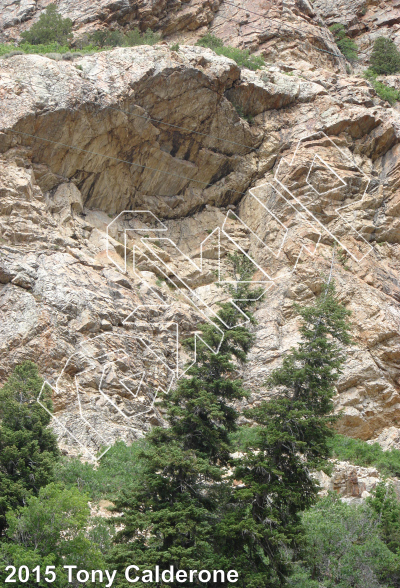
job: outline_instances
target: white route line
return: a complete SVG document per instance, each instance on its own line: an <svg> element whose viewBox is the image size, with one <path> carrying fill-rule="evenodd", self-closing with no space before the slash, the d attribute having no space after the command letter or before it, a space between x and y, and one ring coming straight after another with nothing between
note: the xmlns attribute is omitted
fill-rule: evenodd
<svg viewBox="0 0 400 588"><path fill-rule="evenodd" d="M284 158L280 160L275 174L274 179L282 189L289 193L291 197L316 222L320 228L339 244L357 263L361 262L373 249L366 239L343 217L340 211L360 203L364 200L371 180L356 164L353 160L338 147L335 142L322 131L317 132L300 139L290 162ZM351 164L351 166L356 168L367 181L367 183L361 198L346 205L335 208L335 211L340 219L354 231L358 238L362 240L368 247L368 251L361 258L357 258L342 241L329 230L293 193L291 190L278 179L280 168L284 161L289 167L293 167L300 145L303 141L316 139L316 135L321 135L327 139ZM325 195L340 188L333 188L322 193L318 192L309 181L310 174L316 160L320 160L324 166L328 169L343 183L343 187L348 185L317 153L313 159L307 175L306 182L315 193L320 196Z"/></svg>
<svg viewBox="0 0 400 588"><path fill-rule="evenodd" d="M176 378L176 374L140 336L113 333L103 333L80 343L81 350L77 351L69 357L56 381L55 387L47 381L44 382L38 397L37 401L57 423L84 451L89 458L97 461L101 459L111 447L105 438L84 416L81 399L81 386L79 380L83 375L91 371L98 370L98 366L94 361L106 358L110 355L117 356L117 359L109 360L103 365L98 390L102 396L130 425L140 415L149 413L153 410L155 402L160 392L167 394L170 390ZM138 412L131 416L126 415L104 390L103 382L107 367L113 366L119 358L118 353L129 357L128 353L122 348L94 355L84 347L95 341L102 339L106 340L117 336L119 343L121 338L138 341L155 357L155 363L161 362L166 370L171 375L166 389L158 386L151 398L151 403L148 409ZM60 394L60 380L71 361L76 356L81 356L90 366L74 374L74 381L79 410L80 420L100 438L105 448L100 455L97 455L78 439L76 435L53 414L49 411L41 400L44 388L47 384L56 395ZM116 380L135 398L138 394L146 374L146 370L142 372L136 372L124 378ZM123 382L139 373L142 377L135 395Z"/></svg>
<svg viewBox="0 0 400 588"><path fill-rule="evenodd" d="M218 353L224 339L224 332L214 319L219 320L226 329L246 324L250 321L247 316L235 302L258 300L275 284L275 280L230 236L226 225L230 217L240 224L278 260L281 254L290 230L254 192L267 187L271 189L290 206L301 219L303 224L309 225L318 235L318 239L313 248L302 244L292 271L295 271L303 250L314 257L321 240L323 231L336 241L353 259L359 262L374 249L355 228L340 213L350 206L363 201L371 180L322 130L299 140L291 161L282 158L277 167L273 180L281 189L269 182L250 189L249 194L276 222L284 233L280 245L274 250L266 243L241 219L232 210L228 212L221 227L217 226L200 244L200 254L198 263L182 251L171 238L163 237L159 238L144 236L139 239L146 251L141 250L135 243L132 247L133 271L136 276L144 280L136 264L138 255L156 269L166 280L170 281L207 322L212 323L222 336L217 349L212 349L199 333L194 333L194 360L185 369L179 370L179 324L172 321L149 322L148 326L176 326L176 366L173 371L159 354L139 335L108 334L137 340L153 355L156 363L161 363L171 375L169 385L164 389L159 385L151 399L151 403L148 409L130 416L120 409L103 389L103 383L107 369L112 368L116 360L109 360L110 353L128 355L124 349L107 352L97 357L86 351L85 358L91 366L75 375L75 384L81 420L105 442L104 438L89 422L83 415L78 378L87 372L99 368L94 362L102 358L108 359L102 369L99 387L100 394L121 415L129 422L142 415L151 411L160 392L167 394L175 381L183 377L197 361L197 347L199 340L213 353ZM352 228L357 236L369 246L369 251L359 259L300 201L278 178L283 163L293 168L301 144L305 141L314 139L321 134L368 180L361 199L335 209L339 218ZM264 284L265 288L261 295L255 299L232 299L228 300L245 319L232 326L225 323L195 289L189 286L188 279L177 274L151 245L153 241L165 241L179 253L181 261L188 263L196 270L202 273L205 267L205 249L210 239L216 239L218 252L217 261L219 285L235 283L221 278L221 240L223 236L243 255L252 262L265 280L241 282L236 283ZM109 224L106 229L106 253L108 258L120 272L127 273L128 241L128 233L166 232L169 228L149 210L125 210L120 213ZM316 153L311 163L306 178L306 184L318 195L323 196L348 185L334 169ZM110 229L125 214L150 215L158 224L158 228L148 227L131 228L125 227L123 232L124 246L123 268L110 254ZM342 185L340 188L334 187L321 193L317 191L310 181L312 170L318 161L332 173ZM72 358L83 352L77 351L69 357L57 380L55 388L45 381L37 400L67 434L68 433L91 458L97 461L109 450L110 445L98 456L94 455L58 418L51 414L40 400L44 386L48 384L57 394L60 379ZM145 370L117 380L123 388L136 399L147 374ZM140 304L123 320L123 324L135 326L138 310L143 309L162 308L166 310L172 306L162 300L155 290L148 284L150 292L159 302L155 304ZM125 385L125 381L138 374L142 376L135 394ZM107 334L101 334L80 344L82 348L95 340L106 337ZM282 192L290 194L290 201ZM293 204L298 204L302 211ZM308 218L314 221L317 227Z"/></svg>

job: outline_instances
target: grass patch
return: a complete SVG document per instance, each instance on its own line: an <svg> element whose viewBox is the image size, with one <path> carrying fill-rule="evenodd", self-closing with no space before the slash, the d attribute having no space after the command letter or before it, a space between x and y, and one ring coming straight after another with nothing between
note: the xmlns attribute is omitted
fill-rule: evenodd
<svg viewBox="0 0 400 588"><path fill-rule="evenodd" d="M122 441L116 442L101 460L97 469L90 463L82 463L78 458L65 458L57 465L56 480L64 483L67 488L77 487L89 495L91 500L97 501L103 499L113 500L122 488L126 488L140 475L144 468L144 463L137 458L146 445L146 440L139 440L128 446Z"/></svg>
<svg viewBox="0 0 400 588"><path fill-rule="evenodd" d="M255 71L265 65L264 57L260 56L251 55L249 50L243 50L229 46L224 46L222 40L215 36L208 33L197 41L196 45L212 49L217 55L222 55L234 60L239 66Z"/></svg>
<svg viewBox="0 0 400 588"><path fill-rule="evenodd" d="M342 435L337 434L329 440L329 445L332 451L332 456L337 459L343 461L348 461L353 464L365 467L374 467L384 475L400 476L400 450L394 449L387 451L383 451L379 444L375 443L371 445L359 439L353 439Z"/></svg>
<svg viewBox="0 0 400 588"><path fill-rule="evenodd" d="M80 49L71 49L67 46L62 46L55 43L35 45L28 43L23 43L17 47L10 44L0 44L0 57L11 56L14 54L44 54L42 55L51 54L58 54L62 55L70 53L73 56L79 57L81 55L100 51L104 50L92 44L86 46Z"/></svg>

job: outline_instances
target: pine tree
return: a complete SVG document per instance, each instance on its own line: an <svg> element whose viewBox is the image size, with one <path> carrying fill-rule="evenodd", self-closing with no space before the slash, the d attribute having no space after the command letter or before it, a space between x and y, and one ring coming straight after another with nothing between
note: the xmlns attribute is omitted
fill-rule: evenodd
<svg viewBox="0 0 400 588"><path fill-rule="evenodd" d="M52 431L47 428L51 417L36 401L42 388L43 382L38 373L37 367L29 360L16 367L14 371L0 391L0 537L6 527L6 520L5 515L8 509L15 508L22 505L29 495L37 495L41 487L47 484L53 480L53 467L59 456L59 452L56 438ZM51 409L50 393L44 390L43 401L49 410Z"/></svg>
<svg viewBox="0 0 400 588"><path fill-rule="evenodd" d="M219 507L227 486L226 471L232 449L228 435L235 430L238 414L232 403L248 395L237 375L239 365L244 363L254 337L245 325L239 325L247 315L249 321L255 322L250 310L263 291L258 288L252 291L250 284L238 283L250 279L254 266L246 257L235 254L230 257L237 282L227 286L235 301L236 307L230 303L221 304L214 323L200 326L203 342L197 342L197 360L164 403L169 423L169 429L155 428L147 437L148 445L141 457L147 465L143 477L122 493L115 506L123 513L121 521L125 527L117 536L117 544L110 559L113 567L123 570L131 561L150 570L156 565L185 570L226 569L226 560L220 557L213 541L215 527L219 520ZM188 340L188 347L194 349L194 340ZM224 335L222 342L220 328ZM155 578L149 585L155 585ZM176 585L190 585L185 582Z"/></svg>
<svg viewBox="0 0 400 588"><path fill-rule="evenodd" d="M311 470L322 466L329 455L328 440L333 433L331 427L335 419L332 415L334 388L345 359L344 346L350 344L348 316L349 312L336 301L334 285L329 285L313 306L297 309L302 319L301 341L297 349L292 349L284 359L281 367L273 371L267 385L275 391L271 401L264 401L257 407L244 412L246 416L256 422L258 426L243 458L238 460L234 476L242 485L233 491L225 509L226 513L219 526L221 541L219 552L239 554L232 559L243 581L243 586L258 588L262 586L275 587L284 585L289 569L283 553L284 548L294 548L302 536L299 514L314 502L319 487L310 474Z"/></svg>
<svg viewBox="0 0 400 588"><path fill-rule="evenodd" d="M378 75L394 74L400 71L400 53L396 45L392 40L385 37L379 37L375 41L370 60L371 68Z"/></svg>
<svg viewBox="0 0 400 588"><path fill-rule="evenodd" d="M23 41L34 45L56 43L62 46L68 44L72 38L72 23L71 19L62 17L58 12L55 4L50 4L40 16L38 21L27 31L20 34Z"/></svg>

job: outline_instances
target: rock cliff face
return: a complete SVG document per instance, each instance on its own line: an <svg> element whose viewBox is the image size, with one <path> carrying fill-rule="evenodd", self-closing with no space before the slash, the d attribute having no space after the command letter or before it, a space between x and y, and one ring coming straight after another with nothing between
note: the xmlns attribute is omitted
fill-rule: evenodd
<svg viewBox="0 0 400 588"><path fill-rule="evenodd" d="M254 259L255 279L265 284L266 296L257 309L256 341L244 374L254 405L267 395L264 379L299 338L292 302L310 303L331 271L342 301L353 311L354 342L337 389L336 407L344 412L337 429L350 436L396 442L400 416L400 196L400 114L377 96L370 84L360 76L347 75L339 60L314 49L305 52L284 27L305 23L310 45L321 35L334 47L329 31L317 25L322 13L329 24L329 3L301 1L278 4L248 2L247 22L218 21L231 4L206 2L134 4L127 2L58 3L60 10L72 17L77 31L105 25L159 27L167 35L199 35L204 24L232 44L251 46L266 55L266 66L256 72L238 68L236 63L207 49L182 44L177 53L164 44L152 47L122 48L65 62L37 55L19 55L0 61L0 294L2 318L0 325L0 380L4 380L16 364L25 359L34 360L53 389L56 428L65 451L94 453L120 437L130 441L164 419L156 401L179 377L188 359L179 343L214 312L216 302L225 296L214 277L221 261L221 280L226 273L226 254L239 249ZM47 2L13 4L2 1L3 34L15 35L36 18ZM276 18L280 29L265 36L251 11ZM359 10L357 2L347 2L341 16Z"/></svg>
<svg viewBox="0 0 400 588"><path fill-rule="evenodd" d="M79 2L75 0L58 0L54 2L47 0L26 0L16 3L12 0L0 0L0 34L2 39L9 41L18 39L21 32L29 28L39 17L48 4L55 3L63 16L71 18L74 25L74 34L77 39L82 38L96 30L107 28L127 31L137 27L143 31L149 28L159 31L167 41L174 40L191 44L209 30L232 46L250 49L263 54L271 61L285 59L312 58L315 63L344 66L341 61L331 55L338 53L332 35L326 27L322 18L316 13L308 0L243 0L239 3L226 0L138 0L88 0Z"/></svg>

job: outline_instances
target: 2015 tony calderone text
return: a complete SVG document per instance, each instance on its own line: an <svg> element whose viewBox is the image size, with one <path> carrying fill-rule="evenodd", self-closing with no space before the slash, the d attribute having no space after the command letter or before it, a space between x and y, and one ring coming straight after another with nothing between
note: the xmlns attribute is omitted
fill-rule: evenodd
<svg viewBox="0 0 400 588"><path fill-rule="evenodd" d="M234 570L230 570L226 572L222 570L215 570L211 571L207 570L175 570L172 564L168 569L160 570L160 566L156 566L153 570L145 569L141 572L139 566L132 564L124 570L125 579L129 582L133 584L140 581L144 583L150 583L157 582L170 583L174 582L183 583L195 583L199 580L204 583L211 582L224 582L235 583L238 579L238 572ZM57 575L55 566L47 566L42 569L40 565L30 570L28 566L23 565L18 568L12 566L8 566L4 569L8 575L4 583L15 583L40 582L44 581L51 584L57 579ZM78 582L83 584L88 583L104 584L106 588L111 588L119 573L115 570L89 570L79 569L74 565L65 565L63 567L67 574L69 583Z"/></svg>

